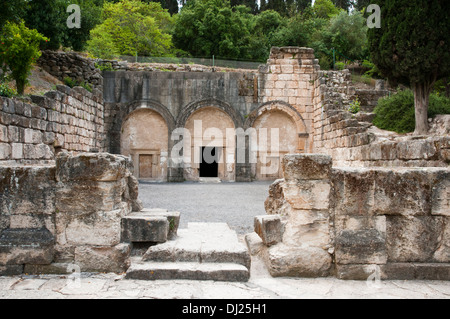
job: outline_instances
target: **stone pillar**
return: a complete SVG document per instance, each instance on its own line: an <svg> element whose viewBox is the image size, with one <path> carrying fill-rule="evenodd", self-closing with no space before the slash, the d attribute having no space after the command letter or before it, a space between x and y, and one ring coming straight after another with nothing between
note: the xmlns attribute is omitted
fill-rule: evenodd
<svg viewBox="0 0 450 319"><path fill-rule="evenodd" d="M268 198L265 203L266 211L269 215L255 217L255 231L262 237L263 246L260 250L272 276L317 277L329 276L332 265L332 252L329 222L329 198L331 186L330 181L332 158L324 155L300 154L288 154L283 159L283 168L285 179L277 180L271 185Z"/></svg>
<svg viewBox="0 0 450 319"><path fill-rule="evenodd" d="M130 244L121 243L121 219L130 213L132 206L139 209L139 205L133 205L131 197L137 197L135 186L131 191L129 186L132 169L131 162L127 157L105 153L85 153L75 156L63 152L57 157L56 166L56 186L55 219L56 231L55 258L54 263L69 263L77 265L81 271L107 271L118 272L125 271L129 266ZM136 186L135 180L132 185Z"/></svg>

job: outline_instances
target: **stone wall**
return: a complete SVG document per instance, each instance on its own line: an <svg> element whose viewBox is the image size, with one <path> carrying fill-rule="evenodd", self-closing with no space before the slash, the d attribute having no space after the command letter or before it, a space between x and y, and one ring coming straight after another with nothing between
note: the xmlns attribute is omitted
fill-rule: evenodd
<svg viewBox="0 0 450 319"><path fill-rule="evenodd" d="M284 156L283 163L285 178L272 184L265 204L267 215L255 217L255 230L260 239L253 235L246 236L253 252L259 251L273 276L287 276L310 277L334 275L341 279L427 279L450 280L450 168L332 168L331 157L323 155L299 154Z"/></svg>
<svg viewBox="0 0 450 319"><path fill-rule="evenodd" d="M450 137L441 129L431 129L429 136L421 136L401 135L377 129L372 123L374 114L370 113L379 98L388 94L388 90L357 90L351 86L350 74L347 69L343 71L319 71L319 79L316 83L318 87L314 102L314 152L332 156L334 165L339 166L364 167L397 167L401 166L414 167L447 167L450 160ZM353 114L348 111L350 104L357 97L361 102L361 113Z"/></svg>
<svg viewBox="0 0 450 319"><path fill-rule="evenodd" d="M101 151L105 150L105 145L103 99L100 91L91 93L80 87L70 88L59 84L54 91L48 92L42 96L31 96L30 100L11 99L0 97L0 164L20 163L25 164L48 163L54 159L55 153L60 150L77 151L75 152Z"/></svg>
<svg viewBox="0 0 450 319"><path fill-rule="evenodd" d="M94 89L103 90L103 78L100 70L95 66L96 60L85 57L78 53L74 52L68 52L44 50L37 63L46 71L60 80L64 82L64 78L68 77L78 82L79 84L83 82L88 83Z"/></svg>
<svg viewBox="0 0 450 319"><path fill-rule="evenodd" d="M86 153L76 156L66 152L60 152L54 165L28 166L0 166L0 275L8 275L24 273L72 273L72 271L123 272L129 267L130 244L121 243L121 219L139 205L137 198L136 181L132 175L132 165L128 158L104 153Z"/></svg>

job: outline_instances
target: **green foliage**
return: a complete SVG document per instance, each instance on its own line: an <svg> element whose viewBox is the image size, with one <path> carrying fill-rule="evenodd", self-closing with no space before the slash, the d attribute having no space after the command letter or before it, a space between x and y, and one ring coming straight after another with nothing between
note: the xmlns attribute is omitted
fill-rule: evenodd
<svg viewBox="0 0 450 319"><path fill-rule="evenodd" d="M105 3L103 10L104 22L96 27L91 31L91 38L88 42L87 48L90 53L97 57L109 59L117 57L119 55L162 56L169 56L173 47L170 32L172 21L171 15L156 2L145 3L138 0L123 0L117 3Z"/></svg>
<svg viewBox="0 0 450 319"><path fill-rule="evenodd" d="M181 9L175 20L174 37L174 42L177 47L195 56L205 56L210 57L214 55L217 57L231 59L248 59L252 57L250 50L250 23L253 16L249 13L249 9L244 6L239 6L232 9L229 0L193 0Z"/></svg>
<svg viewBox="0 0 450 319"><path fill-rule="evenodd" d="M6 97L9 98L14 96L17 95L17 91L11 88L5 83L0 82L0 96Z"/></svg>
<svg viewBox="0 0 450 319"><path fill-rule="evenodd" d="M415 119L414 96L413 92L410 90L403 90L394 95L380 99L377 106L374 111L376 114L373 124L379 128L392 131L399 133L406 133L414 131L415 127ZM433 117L439 114L450 114L450 99L435 94L431 94L430 99L430 105L428 111L428 117Z"/></svg>
<svg viewBox="0 0 450 319"><path fill-rule="evenodd" d="M82 81L80 81L80 82L70 77L65 77L63 80L64 84L70 87L71 88L78 86L85 88L87 91L92 92L92 87L89 83Z"/></svg>
<svg viewBox="0 0 450 319"><path fill-rule="evenodd" d="M336 62L335 64L335 68L338 70L343 70L345 68L346 64L342 62Z"/></svg>
<svg viewBox="0 0 450 319"><path fill-rule="evenodd" d="M41 44L41 49L58 50L68 36L66 32L68 29L66 23L68 15L66 9L68 4L66 0L34 0L28 2L28 6L26 12L23 17L27 26L32 29L36 29L40 33L49 38L49 41Z"/></svg>
<svg viewBox="0 0 450 319"><path fill-rule="evenodd" d="M20 22L21 18L24 14L26 10L28 4L28 0L0 0L0 31L4 24L5 25L7 21L12 22Z"/></svg>
<svg viewBox="0 0 450 319"><path fill-rule="evenodd" d="M373 28L368 30L369 49L371 54L371 59L378 67L383 75L387 77L392 84L398 83L409 85L415 83L432 83L436 80L450 74L450 44L449 37L450 31L449 0L435 0L431 1L417 0L376 0L372 2L381 6L381 28Z"/></svg>
<svg viewBox="0 0 450 319"><path fill-rule="evenodd" d="M70 77L64 77L63 81L65 85L70 86L68 87L72 88L76 86L77 86L77 82L73 79Z"/></svg>
<svg viewBox="0 0 450 319"><path fill-rule="evenodd" d="M355 114L359 112L361 108L361 106L360 102L358 98L357 98L351 102L349 108L349 112Z"/></svg>
<svg viewBox="0 0 450 319"><path fill-rule="evenodd" d="M329 44L326 39L325 41L330 48L334 48L339 52L348 58L354 60L358 60L367 55L366 50L366 45L367 39L366 35L367 31L366 20L360 12L355 12L349 15L346 11L342 11L330 20L330 24L328 28L328 34L332 35L328 38Z"/></svg>
<svg viewBox="0 0 450 319"><path fill-rule="evenodd" d="M329 19L334 16L338 14L341 10L335 6L331 0L316 0L313 6L313 11L316 17L320 18Z"/></svg>
<svg viewBox="0 0 450 319"><path fill-rule="evenodd" d="M15 80L18 94L22 95L29 75L31 71L33 62L34 64L41 55L39 48L40 43L49 39L41 35L38 31L27 29L23 21L17 24L9 22L4 26L0 33L0 66L2 67L3 73L8 74L9 72L10 77Z"/></svg>
<svg viewBox="0 0 450 319"><path fill-rule="evenodd" d="M114 71L114 69L111 64L111 63L107 62L109 63L98 64L97 62L95 65L95 67L101 71Z"/></svg>
<svg viewBox="0 0 450 319"><path fill-rule="evenodd" d="M86 48L86 44L90 37L90 31L96 26L101 23L102 11L102 6L103 0L69 0L70 4L76 4L80 6L81 14L81 27L69 29L67 27L63 29L64 35L62 45L66 47L69 47L76 51L82 51ZM66 12L64 21L66 21L69 14Z"/></svg>

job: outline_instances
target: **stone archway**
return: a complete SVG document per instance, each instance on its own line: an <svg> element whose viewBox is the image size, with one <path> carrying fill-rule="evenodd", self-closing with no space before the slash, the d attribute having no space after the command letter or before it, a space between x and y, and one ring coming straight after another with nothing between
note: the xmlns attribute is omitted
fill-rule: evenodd
<svg viewBox="0 0 450 319"><path fill-rule="evenodd" d="M233 119L223 109L213 106L203 106L190 114L185 123L185 129L189 132L190 138L184 138L184 157L190 159L190 163L185 161L184 166L184 178L187 180L198 180L202 177L216 177L224 181L235 181L235 150L236 146L235 139L235 125ZM202 175L207 170L208 174ZM215 173L210 171L215 169ZM208 168L207 166L213 166Z"/></svg>
<svg viewBox="0 0 450 319"><path fill-rule="evenodd" d="M254 179L261 180L269 180L283 178L283 172L281 166L281 161L284 155L292 153L304 153L309 147L308 133L303 119L296 109L287 103L282 101L272 101L263 104L249 115L246 122L246 127L254 129L255 135L253 138L257 140L257 154L254 155L254 161L251 166L251 173Z"/></svg>
<svg viewBox="0 0 450 319"><path fill-rule="evenodd" d="M165 119L159 113L154 110L146 108L140 108L130 113L124 120L121 132L121 140L120 142L122 155L131 156L134 166L134 174L137 178L146 180L167 181L168 160L169 134L168 126Z"/></svg>

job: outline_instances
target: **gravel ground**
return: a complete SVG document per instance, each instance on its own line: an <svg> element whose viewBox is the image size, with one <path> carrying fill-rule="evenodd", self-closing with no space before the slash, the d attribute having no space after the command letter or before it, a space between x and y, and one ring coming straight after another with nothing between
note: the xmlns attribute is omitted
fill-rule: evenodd
<svg viewBox="0 0 450 319"><path fill-rule="evenodd" d="M186 228L188 222L225 222L240 235L246 234L253 231L254 216L265 214L264 203L268 195L269 185L273 182L267 181L262 181L249 183L197 183L193 182L175 183L151 183L141 182L139 188L139 197L146 208L162 208L181 212L180 228Z"/></svg>

